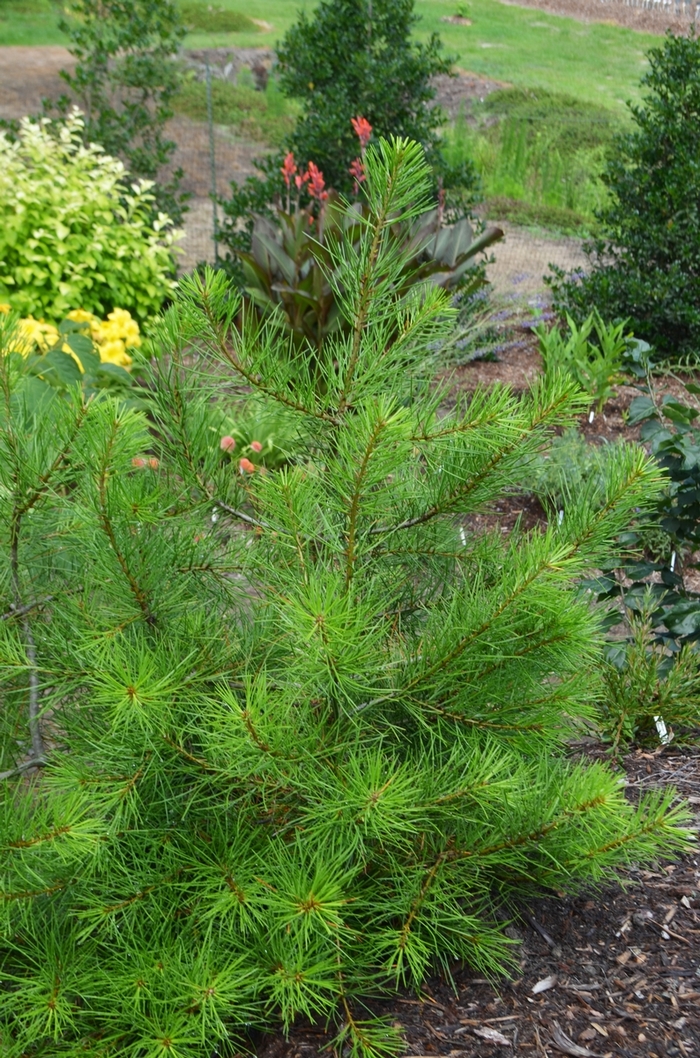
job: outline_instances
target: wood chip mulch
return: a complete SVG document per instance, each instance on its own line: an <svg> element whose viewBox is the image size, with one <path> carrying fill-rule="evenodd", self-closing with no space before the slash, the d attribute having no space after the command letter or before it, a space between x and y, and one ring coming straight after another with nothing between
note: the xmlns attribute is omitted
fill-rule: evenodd
<svg viewBox="0 0 700 1058"><path fill-rule="evenodd" d="M520 918L506 931L521 942L519 976L491 983L458 966L453 969L453 984L442 976L429 981L420 994L405 994L371 1005L372 1012L388 1016L405 1037L407 1058L504 1058L519 1054L545 1058L566 1054L579 1058L699 1058L700 1044L700 850L672 863L662 862L646 869L633 865L621 873L622 883L572 898L548 897L522 908ZM693 826L700 826L700 746L671 745L652 751L636 750L616 764L627 776L627 795L634 801L640 790L673 785L686 800L694 816ZM330 1053L323 1025L295 1027L287 1040L281 1035L260 1039L254 1049L260 1058L307 1058ZM591 741L576 748L590 758L600 758L605 752Z"/></svg>

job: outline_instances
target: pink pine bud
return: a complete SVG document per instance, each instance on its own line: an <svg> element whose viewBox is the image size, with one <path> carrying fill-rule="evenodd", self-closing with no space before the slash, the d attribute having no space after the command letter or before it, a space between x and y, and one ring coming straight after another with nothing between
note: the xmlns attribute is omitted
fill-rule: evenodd
<svg viewBox="0 0 700 1058"><path fill-rule="evenodd" d="M149 468L154 470L158 469L159 465L159 461L156 457L152 457L147 460L147 464Z"/></svg>
<svg viewBox="0 0 700 1058"><path fill-rule="evenodd" d="M136 468L142 468L146 466L146 460L141 457L134 457L131 461L132 466Z"/></svg>
<svg viewBox="0 0 700 1058"><path fill-rule="evenodd" d="M361 150L364 151L372 135L372 127L368 120L361 116L351 119L352 126L360 142Z"/></svg>
<svg viewBox="0 0 700 1058"><path fill-rule="evenodd" d="M234 438L230 435L226 435L221 438L220 443L220 449L225 452L229 452L233 450L236 446L236 442Z"/></svg>
<svg viewBox="0 0 700 1058"><path fill-rule="evenodd" d="M257 453L259 453L262 451L263 447L262 443L256 440L252 440L250 444L250 448Z"/></svg>
<svg viewBox="0 0 700 1058"><path fill-rule="evenodd" d="M256 468L254 464L249 460L244 457L240 460L239 465L241 473L254 473Z"/></svg>

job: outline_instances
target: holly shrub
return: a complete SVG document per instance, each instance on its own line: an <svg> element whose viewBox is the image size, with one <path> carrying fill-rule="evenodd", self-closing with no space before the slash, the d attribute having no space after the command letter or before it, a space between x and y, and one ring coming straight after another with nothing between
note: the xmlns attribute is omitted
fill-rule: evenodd
<svg viewBox="0 0 700 1058"><path fill-rule="evenodd" d="M83 117L76 111L62 124L22 120L19 137L13 141L0 132L0 297L22 316L43 317L57 323L78 307L101 317L118 307L129 311L140 323L157 313L175 288L173 249L177 238L168 215L160 213L153 221L151 185L147 182L129 184L125 166L94 144L82 145Z"/></svg>
<svg viewBox="0 0 700 1058"><path fill-rule="evenodd" d="M636 336L654 345L658 358L673 359L700 352L700 210L700 39L691 34L687 38L668 35L662 46L649 52L650 70L641 81L648 91L641 106L629 105L634 127L629 134L618 137L611 152L603 180L610 192L610 204L598 214L602 235L587 245L591 270L585 275L554 270L553 286L555 307L581 322L595 307L606 320L627 320Z"/></svg>

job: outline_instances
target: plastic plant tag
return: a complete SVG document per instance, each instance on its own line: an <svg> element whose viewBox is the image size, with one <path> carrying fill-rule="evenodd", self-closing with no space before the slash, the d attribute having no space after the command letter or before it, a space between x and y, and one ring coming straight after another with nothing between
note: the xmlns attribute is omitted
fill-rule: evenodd
<svg viewBox="0 0 700 1058"><path fill-rule="evenodd" d="M658 715L654 715L654 721L660 741L664 746L670 743L672 737L669 733L665 723L662 717Z"/></svg>

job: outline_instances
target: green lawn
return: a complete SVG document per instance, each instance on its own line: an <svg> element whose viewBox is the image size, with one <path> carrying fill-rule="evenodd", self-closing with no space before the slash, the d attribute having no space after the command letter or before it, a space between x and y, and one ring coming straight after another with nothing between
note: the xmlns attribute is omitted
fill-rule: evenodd
<svg viewBox="0 0 700 1058"><path fill-rule="evenodd" d="M638 98L638 81L645 67L644 52L660 38L605 24L587 24L529 9L502 4L495 0L471 0L473 26L463 27L440 22L441 16L455 13L456 0L417 0L416 7L421 20L417 31L419 38L437 30L459 67L502 81L528 87L538 86L561 91L620 110L627 99ZM185 42L188 47L223 46L273 46L295 19L299 8L313 9L314 0L217 0L217 5L241 11L272 24L270 31L189 35ZM50 0L0 0L0 44L43 44L64 42L57 28L58 5Z"/></svg>

